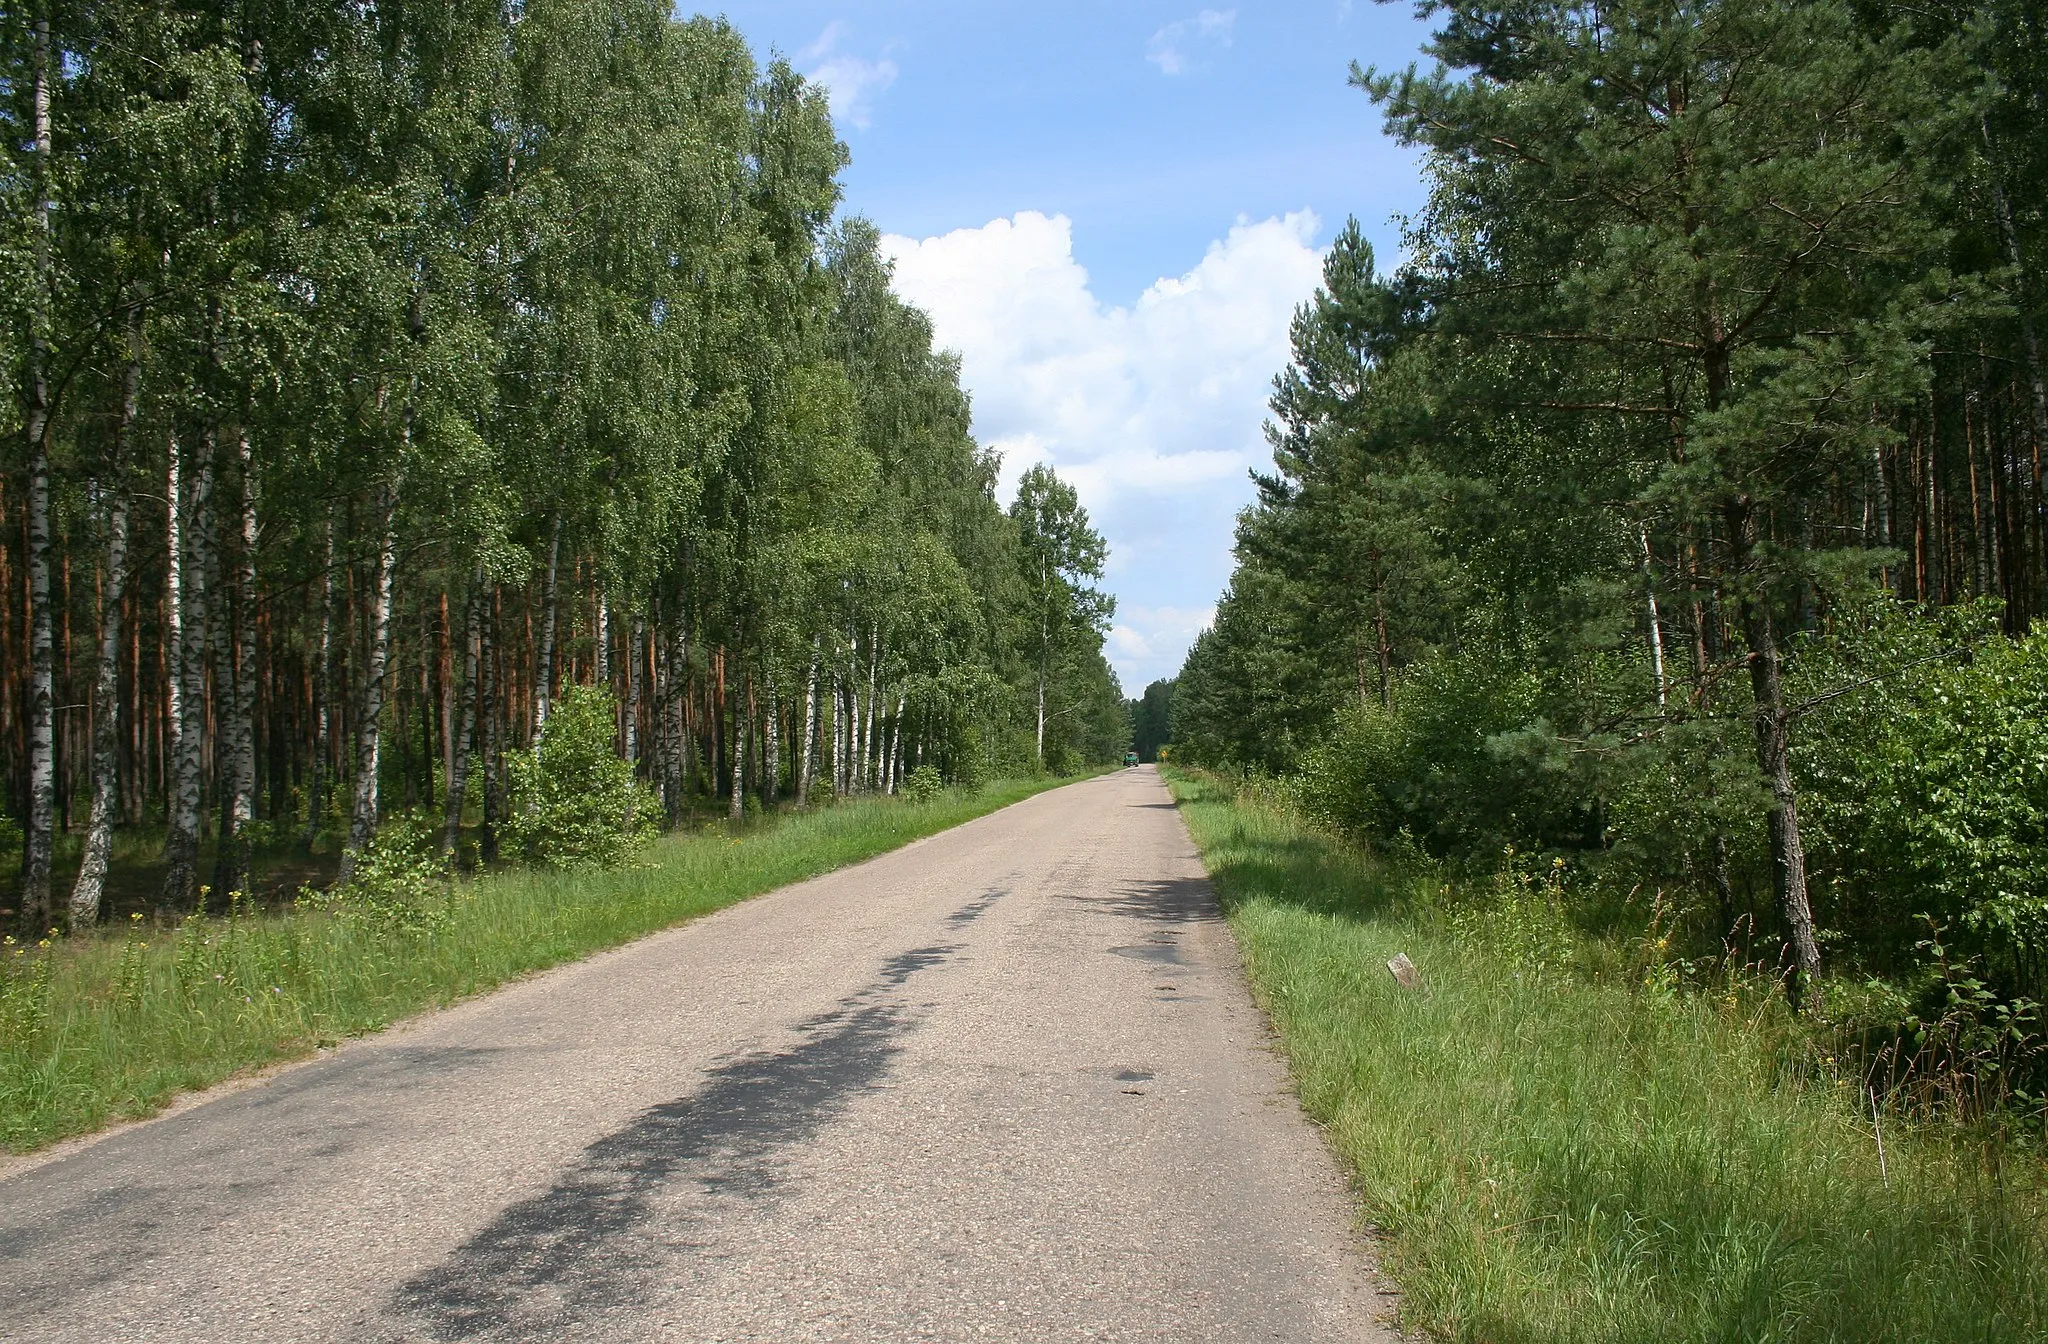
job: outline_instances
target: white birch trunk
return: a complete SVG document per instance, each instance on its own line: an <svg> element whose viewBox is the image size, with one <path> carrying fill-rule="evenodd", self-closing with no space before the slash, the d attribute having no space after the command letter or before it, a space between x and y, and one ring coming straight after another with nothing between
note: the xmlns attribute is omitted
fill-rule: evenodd
<svg viewBox="0 0 2048 1344"><path fill-rule="evenodd" d="M462 677L456 723L451 743L446 784L442 852L452 856L456 851L465 804L482 689L480 678L482 607L486 576L480 568L474 574L465 605Z"/></svg>
<svg viewBox="0 0 2048 1344"><path fill-rule="evenodd" d="M808 806L812 780L813 761L817 724L819 665L818 641L814 638L814 646L806 683L805 698L805 717L797 764L797 804L800 809Z"/></svg>
<svg viewBox="0 0 2048 1344"><path fill-rule="evenodd" d="M182 724L183 589L180 562L182 539L182 495L181 450L174 432L168 439L168 462L166 474L166 561L164 653L168 675L166 679L165 747L167 755L166 780L177 757Z"/></svg>
<svg viewBox="0 0 2048 1344"><path fill-rule="evenodd" d="M387 485L379 511L381 535L370 597L370 630L356 748L356 777L348 838L341 862L339 881L346 883L353 874L355 863L376 832L379 811L378 780L381 746L381 723L389 661L392 599L395 570L395 491Z"/></svg>
<svg viewBox="0 0 2048 1344"><path fill-rule="evenodd" d="M197 457L186 476L182 523L174 566L178 579L174 595L181 614L178 667L180 720L173 766L165 852L167 868L161 903L174 912L194 907L199 897L197 864L202 797L208 638L208 583L213 471L211 434L202 434ZM174 512L181 502L173 499Z"/></svg>
<svg viewBox="0 0 2048 1344"><path fill-rule="evenodd" d="M534 692L533 725L536 751L550 711L554 674L558 609L558 572L562 522L558 514L553 522L543 589L543 614L540 644L537 655Z"/></svg>
<svg viewBox="0 0 2048 1344"><path fill-rule="evenodd" d="M767 715L763 722L763 743L762 758L758 766L758 786L765 806L774 804L778 798L781 768L780 722L781 707L775 679L772 673L768 676Z"/></svg>
<svg viewBox="0 0 2048 1344"><path fill-rule="evenodd" d="M728 821L737 822L742 818L744 805L744 766L751 730L745 698L738 693L740 688L735 684L729 697L731 702L729 737L727 747L730 775L730 788L728 804Z"/></svg>
<svg viewBox="0 0 2048 1344"><path fill-rule="evenodd" d="M128 359L124 368L122 407L101 486L107 505L107 530L98 660L94 692L93 791L89 826L80 871L69 900L69 927L76 932L98 923L111 852L113 827L119 803L119 679L123 628L122 614L128 567L129 494L126 479L134 425L139 405L140 371L139 307L130 311Z"/></svg>
<svg viewBox="0 0 2048 1344"><path fill-rule="evenodd" d="M1653 559L1647 527L1642 527L1639 531L1645 573L1648 622L1656 692L1660 713L1667 708L1667 684L1661 618L1655 590Z"/></svg>
<svg viewBox="0 0 2048 1344"><path fill-rule="evenodd" d="M835 671L832 680L832 693L833 703L831 776L836 797L844 797L847 791L845 763L846 755L845 744L848 695L844 679Z"/></svg>
<svg viewBox="0 0 2048 1344"><path fill-rule="evenodd" d="M253 819L255 784L254 708L257 653L255 621L256 587L255 560L256 528L252 450L245 429L236 439L238 544L233 586L224 585L221 630L224 642L232 640L233 654L221 657L217 672L227 691L223 743L227 756L214 887L222 897L245 890L250 864L247 826Z"/></svg>
<svg viewBox="0 0 2048 1344"><path fill-rule="evenodd" d="M53 287L52 215L51 40L47 5L37 9L32 38L32 99L35 195L33 210L34 277L26 374L24 432L29 459L27 503L31 673L29 692L29 825L24 846L21 901L22 920L29 932L38 933L50 923L55 814L55 663L51 571L51 474L48 447L50 405L48 337Z"/></svg>
<svg viewBox="0 0 2048 1344"><path fill-rule="evenodd" d="M623 714L623 742L624 758L637 769L640 755L639 716L646 643L646 628L643 618L635 615L630 629L625 675L625 700Z"/></svg>
<svg viewBox="0 0 2048 1344"><path fill-rule="evenodd" d="M500 816L501 784L500 773L502 716L500 712L496 641L496 587L492 584L490 596L479 594L479 677L476 703L480 721L483 786L479 840L479 858L487 864L497 859L497 826Z"/></svg>
<svg viewBox="0 0 2048 1344"><path fill-rule="evenodd" d="M885 774L887 792L892 796L897 793L900 781L903 734L903 719L907 699L899 692L890 730L890 746Z"/></svg>
<svg viewBox="0 0 2048 1344"><path fill-rule="evenodd" d="M863 791L872 791L877 785L877 769L872 754L880 748L879 729L876 720L879 706L877 685L880 657L879 628L872 629L869 645L868 680L860 758L862 777L860 786Z"/></svg>
<svg viewBox="0 0 2048 1344"><path fill-rule="evenodd" d="M670 633L661 708L662 730L659 752L665 785L665 800L672 825L680 821L686 800L686 779L688 662L689 656L687 635L680 610L675 617L675 627Z"/></svg>

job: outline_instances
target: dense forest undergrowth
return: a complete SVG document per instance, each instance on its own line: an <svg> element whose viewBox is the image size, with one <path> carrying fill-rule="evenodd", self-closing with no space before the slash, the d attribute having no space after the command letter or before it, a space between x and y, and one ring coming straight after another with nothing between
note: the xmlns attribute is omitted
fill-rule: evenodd
<svg viewBox="0 0 2048 1344"><path fill-rule="evenodd" d="M1402 1325L1442 1339L1508 1341L1776 1340L2034 1341L2048 1329L2048 1177L2038 1139L1994 1114L1964 1128L1879 1097L1830 1031L1790 1011L1771 967L1724 972L1710 990L1678 983L1669 946L1654 933L1591 938L1575 929L1546 864L1490 879L1460 880L1425 858L1373 855L1304 817L1283 789L1182 770L1169 777L1238 938L1257 994L1278 1028L1306 1109L1324 1126L1381 1237L1383 1267L1400 1289ZM1385 966L1398 953L1416 963L1422 988L1401 989Z"/></svg>
<svg viewBox="0 0 2048 1344"><path fill-rule="evenodd" d="M12 943L0 957L0 1145L24 1152L118 1119L149 1115L180 1094L380 1028L398 1019L640 937L761 893L865 859L1002 807L1061 782L1038 776L965 790L918 787L910 798L868 798L814 811L773 813L732 823L716 818L658 840L637 860L608 870L517 868L451 881L427 831L416 823L389 823L352 885L271 910L236 900L214 915L192 912L173 925L152 925L138 913L118 926L33 949Z"/></svg>

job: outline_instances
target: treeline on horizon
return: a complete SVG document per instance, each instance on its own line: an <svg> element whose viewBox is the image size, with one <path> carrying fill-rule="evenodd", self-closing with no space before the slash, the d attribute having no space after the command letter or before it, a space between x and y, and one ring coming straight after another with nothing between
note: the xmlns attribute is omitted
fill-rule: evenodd
<svg viewBox="0 0 2048 1344"><path fill-rule="evenodd" d="M1274 465L1239 524L1232 584L1172 688L1173 758L1286 777L1308 810L1368 842L1479 872L1563 858L1564 898L1588 930L1649 927L1681 957L1783 975L1795 1005L1891 1031L1970 1016L1978 1045L2036 1033L2048 983L2048 556L2048 371L2039 267L2048 245L2048 61L2039 7L2007 0L1911 7L1830 0L1606 0L1593 5L1433 3L1435 69L1353 73L1396 139L1421 154L1429 200L1406 224L1406 260L1384 272L1354 225L1337 240L1272 399Z"/></svg>
<svg viewBox="0 0 2048 1344"><path fill-rule="evenodd" d="M102 918L110 862L139 864L167 914L246 887L255 850L297 844L351 859L395 809L430 815L448 850L469 835L489 859L507 807L506 753L532 744L567 686L606 687L615 701L616 748L656 790L670 824L704 808L895 789L913 770L963 782L1114 757L1127 724L1101 645L1110 601L1096 590L1105 550L1068 485L1033 467L1007 510L996 498L997 458L976 445L955 359L934 349L928 319L892 296L876 229L836 215L846 159L823 94L778 60L762 69L729 23L673 16L665 0L452 0L407 6L310 1L31 0L0 15L1 337L6 473L0 480L0 777L21 858L20 919L32 931Z"/></svg>

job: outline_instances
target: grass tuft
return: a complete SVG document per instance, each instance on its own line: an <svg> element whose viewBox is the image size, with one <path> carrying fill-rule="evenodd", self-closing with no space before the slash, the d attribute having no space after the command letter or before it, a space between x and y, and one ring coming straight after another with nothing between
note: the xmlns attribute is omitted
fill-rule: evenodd
<svg viewBox="0 0 2048 1344"><path fill-rule="evenodd" d="M1279 805L1206 777L1177 773L1171 783L1226 906L1255 987L1283 1040L1305 1107L1327 1130L1385 1244L1385 1269L1403 1292L1403 1325L1449 1341L2040 1341L2048 1332L2048 1187L2039 1154L1985 1143L1953 1131L1885 1126L1885 1162L1855 1090L1790 1062L1786 1034L1744 998L1658 992L1640 979L1588 973L1601 958L1531 958L1523 937L1444 913L1437 879L1406 874L1308 826ZM1427 982L1419 994L1398 989L1384 963L1399 951L1410 955Z"/></svg>
<svg viewBox="0 0 2048 1344"><path fill-rule="evenodd" d="M1041 779L1001 783L970 795L951 791L917 802L871 798L727 829L722 823L658 840L639 865L602 873L499 871L457 884L447 916L413 934L311 908L190 918L175 927L149 927L138 918L104 934L25 947L11 940L0 954L0 1144L22 1153L121 1119L150 1115L178 1095L388 1024L671 926L761 893L863 860L1001 808L1064 781Z"/></svg>

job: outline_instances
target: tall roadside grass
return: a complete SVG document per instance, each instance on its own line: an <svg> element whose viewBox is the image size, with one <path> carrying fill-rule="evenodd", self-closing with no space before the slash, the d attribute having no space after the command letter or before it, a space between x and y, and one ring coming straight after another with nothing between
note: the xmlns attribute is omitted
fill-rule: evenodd
<svg viewBox="0 0 2048 1344"><path fill-rule="evenodd" d="M1062 781L1026 779L915 802L874 798L767 820L730 832L723 825L660 839L636 866L603 873L497 872L457 884L443 909L403 926L308 908L189 919L174 927L131 926L103 935L33 946L9 945L0 959L0 1142L18 1153L125 1118L150 1114L178 1095L497 986L513 978L609 948L772 889L865 859L1021 800Z"/></svg>
<svg viewBox="0 0 2048 1344"><path fill-rule="evenodd" d="M1327 1130L1385 1244L1384 1267L1403 1293L1403 1325L1440 1339L1484 1341L2037 1341L2048 1337L2048 1183L2041 1154L1945 1130L1883 1122L1883 1147L1860 1089L1797 1057L1767 995L1679 993L1588 948L1572 952L1560 927L1545 928L1540 882L1524 883L1480 918L1450 912L1438 879L1383 863L1302 823L1282 804L1203 776L1177 771L1172 786L1218 887L1256 989L1282 1037L1305 1107ZM1385 965L1406 952L1426 980L1419 993L1400 990Z"/></svg>

